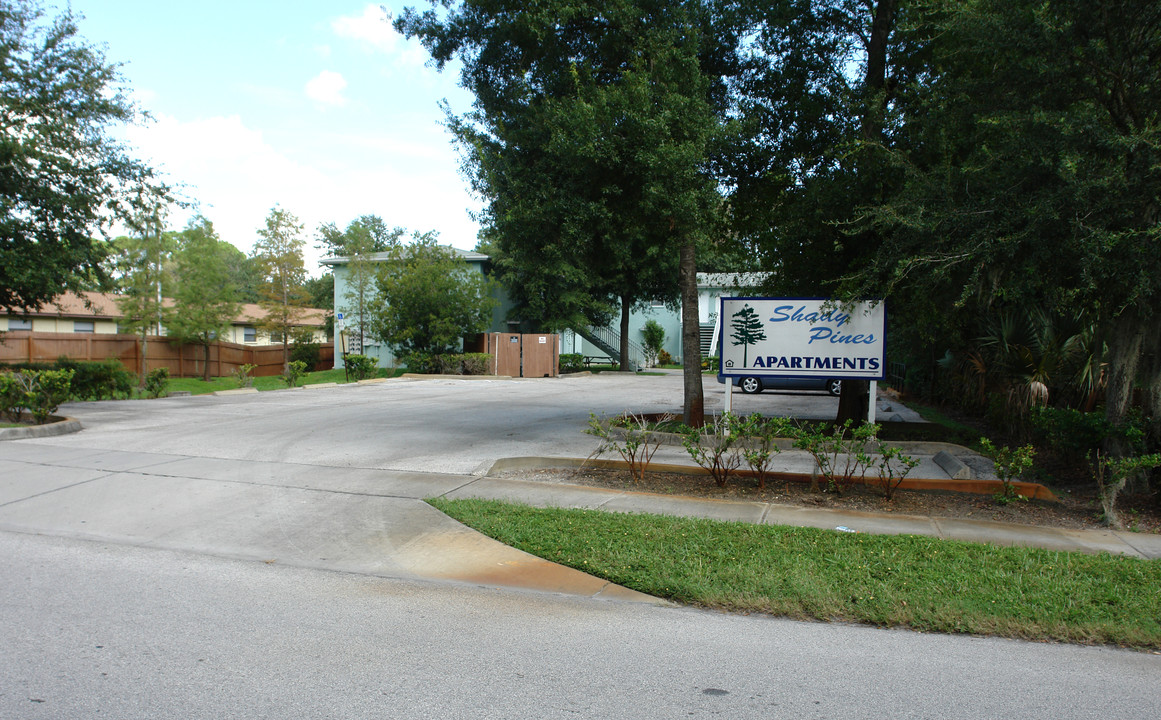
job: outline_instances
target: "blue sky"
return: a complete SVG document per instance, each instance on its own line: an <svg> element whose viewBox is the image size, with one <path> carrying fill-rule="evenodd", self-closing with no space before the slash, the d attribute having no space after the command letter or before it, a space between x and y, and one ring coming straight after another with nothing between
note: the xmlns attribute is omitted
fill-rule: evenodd
<svg viewBox="0 0 1161 720"><path fill-rule="evenodd" d="M153 163L214 223L222 238L249 252L258 229L275 203L296 214L306 226L308 271L319 274L313 236L320 222L344 225L360 214L376 214L407 230L439 231L441 242L465 249L474 248L478 227L468 213L481 207L459 172L459 155L442 123L439 101L446 99L457 113L469 108L472 96L456 86L458 70L435 71L418 42L404 40L385 19L383 7L396 15L405 5L427 6L426 2L369 3L361 1L253 0L178 2L159 0L71 0L83 37L104 47L108 61L121 63L124 78L138 104L153 116L152 121L124 131L137 156ZM182 227L190 213L175 210L170 225Z"/></svg>

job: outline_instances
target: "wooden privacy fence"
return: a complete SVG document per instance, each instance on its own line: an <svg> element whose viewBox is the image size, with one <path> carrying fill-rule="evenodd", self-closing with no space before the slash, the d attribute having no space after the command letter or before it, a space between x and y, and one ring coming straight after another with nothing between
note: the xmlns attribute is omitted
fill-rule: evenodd
<svg viewBox="0 0 1161 720"><path fill-rule="evenodd" d="M29 332L25 331L11 331L0 335L0 364L31 362L52 362L62 356L78 361L100 361L117 358L128 371L139 373L165 366L173 377L202 377L205 363L205 348L199 345L176 345L167 337L149 336L147 342L147 357L143 358L140 337L133 335L121 335ZM229 375L244 364L255 364L252 376L274 376L282 373L282 345L254 346L216 341L210 345L210 375L215 377ZM312 371L333 368L333 345L320 345L320 361Z"/></svg>

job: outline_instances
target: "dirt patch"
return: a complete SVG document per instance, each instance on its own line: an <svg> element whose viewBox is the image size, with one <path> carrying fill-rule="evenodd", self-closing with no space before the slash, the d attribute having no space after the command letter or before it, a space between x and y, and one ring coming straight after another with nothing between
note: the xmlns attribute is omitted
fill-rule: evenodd
<svg viewBox="0 0 1161 720"><path fill-rule="evenodd" d="M1060 500L1056 503L1036 501L1015 501L1001 505L992 496L942 491L898 491L890 502L876 490L865 486L857 486L841 494L813 490L809 484L774 482L762 489L750 478L734 478L720 489L708 475L648 472L641 483L633 482L627 470L581 468L507 471L501 477L549 483L562 483L640 492L729 500L740 500L872 512L949 517L1076 529L1101 528L1100 507L1094 492L1081 488L1052 488ZM1122 498L1121 514L1130 529L1142 532L1161 533L1161 512L1154 497L1130 495Z"/></svg>

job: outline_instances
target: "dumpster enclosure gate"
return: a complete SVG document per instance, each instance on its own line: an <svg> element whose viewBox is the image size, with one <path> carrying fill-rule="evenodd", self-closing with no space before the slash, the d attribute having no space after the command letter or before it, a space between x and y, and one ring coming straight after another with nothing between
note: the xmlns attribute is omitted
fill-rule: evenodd
<svg viewBox="0 0 1161 720"><path fill-rule="evenodd" d="M493 356L491 374L515 377L556 377L558 373L559 349L559 336L555 334L488 333L480 336L477 344L479 351L489 353Z"/></svg>

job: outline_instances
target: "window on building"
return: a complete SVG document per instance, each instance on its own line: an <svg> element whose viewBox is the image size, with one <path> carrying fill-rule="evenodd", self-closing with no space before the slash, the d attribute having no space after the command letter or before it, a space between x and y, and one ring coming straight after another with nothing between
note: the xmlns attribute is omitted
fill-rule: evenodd
<svg viewBox="0 0 1161 720"><path fill-rule="evenodd" d="M32 322L30 318L22 318L10 317L8 320L8 328L10 331L21 330L32 330Z"/></svg>
<svg viewBox="0 0 1161 720"><path fill-rule="evenodd" d="M74 333L94 333L94 321L74 321Z"/></svg>
<svg viewBox="0 0 1161 720"><path fill-rule="evenodd" d="M244 342L249 343L256 342L256 328L247 326L243 328L244 334Z"/></svg>

